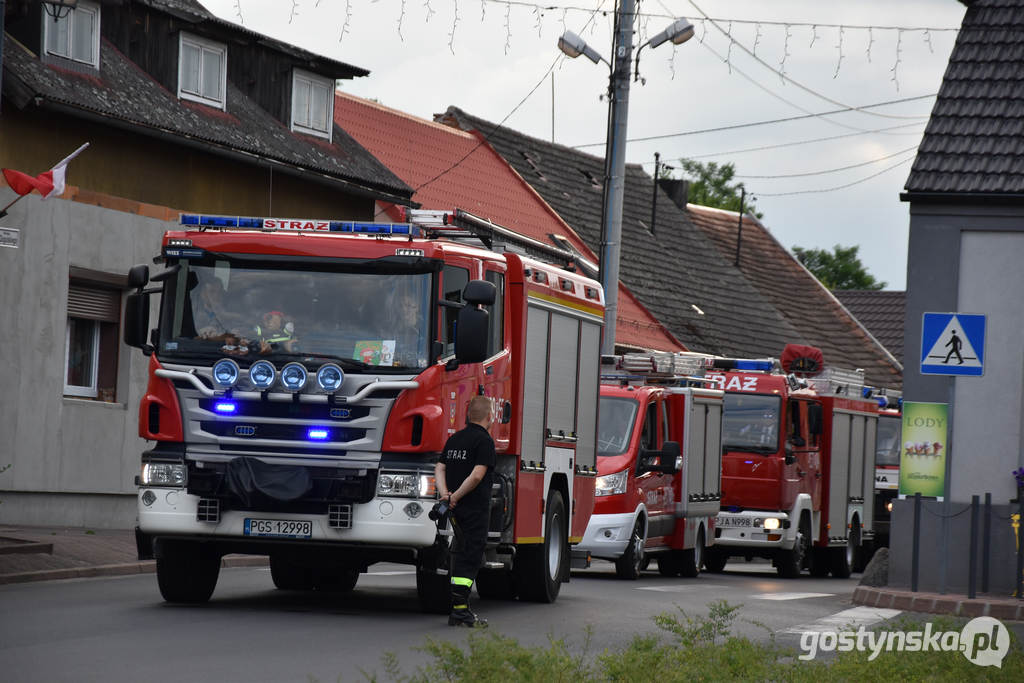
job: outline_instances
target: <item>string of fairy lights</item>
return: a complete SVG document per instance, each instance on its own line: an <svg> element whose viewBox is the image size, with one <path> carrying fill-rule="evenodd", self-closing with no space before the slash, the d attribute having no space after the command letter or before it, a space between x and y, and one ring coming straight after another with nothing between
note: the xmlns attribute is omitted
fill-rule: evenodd
<svg viewBox="0 0 1024 683"><path fill-rule="evenodd" d="M876 105L853 106L827 96L795 80L787 70L787 63L798 50L833 50L835 55L831 77L836 80L854 56L854 45L861 39L864 61L872 65L879 59L879 35L891 33L889 79L898 94L906 41L916 38L933 54L933 35L955 35L960 28L923 25L837 23L719 17L708 14L693 0L687 0L698 43L724 63L730 74L735 72L771 96L804 113L791 119L815 117L854 132L845 134L697 155L690 158L718 157L866 134L918 134L926 117L871 111ZM516 35L526 24L520 20L528 13L529 29L541 36L546 25L556 22L561 33L580 25L592 35L603 18L611 30L617 3L613 0L596 0L588 7L583 2L541 3L524 0L399 0L393 3L395 33L404 42L404 31L413 17L413 5L419 5L424 24L441 15L438 8L445 7L448 24L446 33L448 48L454 55L461 29L468 19L464 13L473 3L479 7L479 23L485 22L490 12L498 12L504 36L504 55L512 53ZM743 71L734 62L738 53L774 74L781 84L788 84L838 108L817 114L778 94ZM863 182L912 160L914 147L879 158L822 171L789 174L735 176L750 179L772 179L817 176L865 166L905 154L910 155L888 167L859 180L819 191L832 191ZM648 25L657 26L678 16L659 0L654 12L650 2L637 0L636 22L639 42L649 37ZM861 128L827 117L839 111L853 111L883 118L912 120L918 123L882 128ZM338 32L338 43L343 43L361 6L376 4L379 0L343 0L344 12ZM307 10L319 8L324 0L291 0L287 23L291 24ZM234 19L244 25L247 0L233 0ZM676 50L673 45L667 63L674 79ZM770 33L779 52L774 58L767 53ZM817 190L802 190L790 193L760 194L764 197L804 193ZM667 138L704 132L694 131L653 137ZM711 45L712 36L726 44L718 49ZM917 125L916 130L900 132L896 130ZM539 83L530 89L527 98L537 91ZM596 145L576 145L580 148Z"/></svg>

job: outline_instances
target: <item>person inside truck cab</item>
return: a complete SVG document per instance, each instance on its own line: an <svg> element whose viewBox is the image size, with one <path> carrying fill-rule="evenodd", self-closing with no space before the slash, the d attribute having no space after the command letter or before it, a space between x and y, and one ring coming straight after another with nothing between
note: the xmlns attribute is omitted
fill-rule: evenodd
<svg viewBox="0 0 1024 683"><path fill-rule="evenodd" d="M290 352L294 349L296 341L294 337L294 325L291 321L287 321L283 312L273 309L262 316L261 323L254 328L259 345L259 353L266 354L276 350L284 350Z"/></svg>
<svg viewBox="0 0 1024 683"><path fill-rule="evenodd" d="M220 278L212 275L200 277L193 272L189 274L191 314L195 338L205 340L222 340L237 333L237 321L227 309L225 288Z"/></svg>
<svg viewBox="0 0 1024 683"><path fill-rule="evenodd" d="M421 306L411 291L405 290L400 290L392 297L389 307L389 321L384 336L395 341L394 355L394 365L417 368L421 354L420 345L420 323Z"/></svg>

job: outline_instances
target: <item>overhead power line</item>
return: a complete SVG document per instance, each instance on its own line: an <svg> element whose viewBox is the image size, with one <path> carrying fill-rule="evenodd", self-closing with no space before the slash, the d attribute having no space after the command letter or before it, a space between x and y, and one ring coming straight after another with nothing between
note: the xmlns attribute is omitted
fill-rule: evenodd
<svg viewBox="0 0 1024 683"><path fill-rule="evenodd" d="M906 158L888 167L870 175L855 181L834 187L778 193L755 193L756 198L775 197L780 197L807 194L832 192L854 186L881 175L914 159L916 155L911 155Z"/></svg>
<svg viewBox="0 0 1024 683"><path fill-rule="evenodd" d="M880 162L916 149L917 145L904 149L885 156L855 164L819 171L787 174L761 175L734 174L734 178L755 179L785 179L803 177L807 177L830 174L864 166Z"/></svg>
<svg viewBox="0 0 1024 683"><path fill-rule="evenodd" d="M890 133L890 131L911 127L916 127L922 125L921 123L911 123L877 129L795 141L728 151L708 153L696 155L689 155L685 158L696 159L736 155L745 153L769 150L835 140L875 133L891 134L916 135L924 131L917 130L900 133ZM653 161L643 163L643 165L654 165Z"/></svg>
<svg viewBox="0 0 1024 683"><path fill-rule="evenodd" d="M629 138L626 142L639 142L702 134L795 121L852 111L861 111L872 108L918 100L933 98L937 94L932 94L894 100L856 107L849 106L829 111L762 121L675 133L633 138ZM574 145L573 149L579 149L604 145L605 142ZM928 117L921 117L922 121Z"/></svg>

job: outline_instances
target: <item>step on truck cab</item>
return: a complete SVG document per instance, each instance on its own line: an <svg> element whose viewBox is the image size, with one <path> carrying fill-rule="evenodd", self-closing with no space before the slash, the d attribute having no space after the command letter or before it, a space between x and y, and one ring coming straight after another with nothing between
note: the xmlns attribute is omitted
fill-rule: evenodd
<svg viewBox="0 0 1024 683"><path fill-rule="evenodd" d="M783 366L776 360L710 359L708 375L725 394L723 425L722 511L716 519L715 544L705 555L705 565L709 571L721 571L731 557L763 557L771 559L780 576L794 578L807 568L816 576L847 577L861 559L873 533L874 456L877 421L877 402L863 397L863 372L822 367L821 352L813 347L786 347Z"/></svg>
<svg viewBox="0 0 1024 683"><path fill-rule="evenodd" d="M479 393L492 399L497 457L485 568L477 579L479 592L551 603L568 577L573 546L581 540L593 507L600 340L604 299L600 284L568 267L572 254L524 238L464 212L411 212L410 223L369 223L182 215L183 229L166 232L157 262L165 267L150 279L147 266L135 266L128 277L137 291L126 299L125 341L149 356L149 383L139 407L139 435L152 442L140 459L137 536L140 558L154 558L162 597L171 602L204 602L212 595L224 553L268 555L273 583L280 589L349 591L371 564L387 561L414 565L419 600L427 611L446 611L449 534L428 517L436 498L432 469L447 438L465 425L468 400ZM150 298L161 300L151 331Z"/></svg>
<svg viewBox="0 0 1024 683"><path fill-rule="evenodd" d="M614 561L618 577L635 580L648 561L655 558L661 575L697 577L706 547L714 542L714 518L718 514L721 485L721 430L723 391L707 388L703 375L704 354L653 352L603 357L597 459L598 473L595 508L580 547L598 558Z"/></svg>

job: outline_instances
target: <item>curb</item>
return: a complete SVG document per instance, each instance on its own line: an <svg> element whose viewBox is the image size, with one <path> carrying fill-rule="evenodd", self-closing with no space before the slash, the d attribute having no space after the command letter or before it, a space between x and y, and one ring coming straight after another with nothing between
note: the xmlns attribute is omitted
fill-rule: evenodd
<svg viewBox="0 0 1024 683"><path fill-rule="evenodd" d="M153 560L135 562L60 569L33 571L0 575L0 585L44 581L140 574L155 573L157 563ZM268 558L260 556L236 556L225 556L221 562L221 568L255 567L268 566Z"/></svg>
<svg viewBox="0 0 1024 683"><path fill-rule="evenodd" d="M855 589L852 602L860 605L909 611L967 617L989 616L1004 621L1024 621L1024 602L1015 599L983 598L969 599L963 596L928 593L917 593L859 586Z"/></svg>

